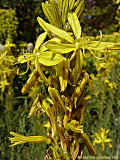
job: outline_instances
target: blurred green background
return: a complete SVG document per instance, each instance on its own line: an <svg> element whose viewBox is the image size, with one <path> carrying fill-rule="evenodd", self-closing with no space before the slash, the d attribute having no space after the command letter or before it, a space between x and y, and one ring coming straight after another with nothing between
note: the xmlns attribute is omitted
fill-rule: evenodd
<svg viewBox="0 0 120 160"><path fill-rule="evenodd" d="M117 155L120 159L120 153L119 155L120 147L120 84L120 52L118 52L117 55L113 53L114 57L110 55L106 62L100 61L100 63L94 58L89 55L86 59L86 67L88 72L92 78L93 73L97 78L93 82L91 77L90 84L87 90L87 94L90 98L87 105L87 109L85 113L84 124L84 129L89 136L96 132L101 128L110 129L110 138L112 138L112 150L107 145L103 154L99 146L94 146L99 156L103 155L105 156L109 156L110 159L115 159L111 157ZM16 75L14 70L8 70L8 77L4 77L2 65L4 60L0 57L0 118L0 160L42 160L47 146L44 144L29 144L19 145L13 148L9 148L10 143L8 140L10 130L26 135L45 135L45 131L41 123L47 118L42 116L41 119L34 117L34 116L30 119L27 118L32 101L27 94L22 96L21 90L28 78L30 71L23 75ZM45 18L43 13L41 7L42 0L0 0L0 53L3 52L4 47L8 42L12 44L6 50L10 56L16 57L23 52L30 49L27 44L34 44L37 36L42 32L42 30L36 20L37 16ZM95 36L100 34L100 30L103 34L102 41L109 41L120 42L120 36L119 32L120 28L120 0L85 0L85 8L82 16L80 20L83 32L83 34L91 36ZM26 64L22 64L24 65L18 66L16 64L15 68L20 67L21 71L26 71ZM7 78L9 85L2 84L1 82ZM84 157L89 155L85 148ZM101 66L102 62L103 63L107 64L105 68ZM6 68L9 64L4 64ZM3 85L5 87L3 90ZM99 36L95 38L99 38Z"/></svg>

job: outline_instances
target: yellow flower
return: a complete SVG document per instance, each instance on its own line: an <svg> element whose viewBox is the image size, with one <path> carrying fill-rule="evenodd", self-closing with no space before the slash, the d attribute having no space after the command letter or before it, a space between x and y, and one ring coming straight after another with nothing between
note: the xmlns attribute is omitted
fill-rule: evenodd
<svg viewBox="0 0 120 160"><path fill-rule="evenodd" d="M9 85L10 84L6 81L8 80L4 80L0 82L0 87L2 90L3 93L5 91L5 87Z"/></svg>
<svg viewBox="0 0 120 160"><path fill-rule="evenodd" d="M10 140L12 144L9 146L12 147L18 144L29 143L27 142L31 143L29 142L34 143L39 143L44 142L48 144L52 143L51 142L50 138L48 138L41 136L24 136L20 134L18 134L14 132L10 132L11 135L15 137L10 138L12 137L9 137L9 141Z"/></svg>
<svg viewBox="0 0 120 160"><path fill-rule="evenodd" d="M105 130L106 129L101 128L99 132L95 132L92 137L96 137L95 138L93 142L93 145L97 144L101 144L102 149L104 152L105 147L105 143L108 143L108 145L111 149L112 145L110 142L112 142L112 140L113 139L107 138L107 136L110 130L109 129Z"/></svg>

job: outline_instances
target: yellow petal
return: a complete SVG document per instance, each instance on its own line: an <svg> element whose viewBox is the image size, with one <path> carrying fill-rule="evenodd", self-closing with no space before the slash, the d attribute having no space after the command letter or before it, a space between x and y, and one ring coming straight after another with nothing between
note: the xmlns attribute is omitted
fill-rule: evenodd
<svg viewBox="0 0 120 160"><path fill-rule="evenodd" d="M112 148L112 144L110 143L108 143L108 145L111 149Z"/></svg>
<svg viewBox="0 0 120 160"><path fill-rule="evenodd" d="M105 147L104 143L101 143L102 148L103 152Z"/></svg>
<svg viewBox="0 0 120 160"><path fill-rule="evenodd" d="M76 14L74 13L69 13L68 15L68 19L69 23L71 26L73 31L76 38L77 39L79 39L81 35L81 28L80 23L78 19Z"/></svg>

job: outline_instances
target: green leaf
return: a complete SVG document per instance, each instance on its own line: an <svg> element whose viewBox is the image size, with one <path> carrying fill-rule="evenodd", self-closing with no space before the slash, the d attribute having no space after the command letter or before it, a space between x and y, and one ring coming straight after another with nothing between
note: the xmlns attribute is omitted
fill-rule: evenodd
<svg viewBox="0 0 120 160"><path fill-rule="evenodd" d="M73 31L76 38L79 39L81 35L81 27L78 19L76 14L74 13L69 13L68 15L68 19L69 23L71 26Z"/></svg>
<svg viewBox="0 0 120 160"><path fill-rule="evenodd" d="M47 35L47 32L43 32L45 33L40 34L37 39L35 45L35 47L33 53L37 52L39 48L44 41Z"/></svg>
<svg viewBox="0 0 120 160"><path fill-rule="evenodd" d="M53 52L63 54L68 53L75 50L75 48L74 44L68 44L62 43L58 43L54 41L49 41L46 45L47 48Z"/></svg>
<svg viewBox="0 0 120 160"><path fill-rule="evenodd" d="M46 66L51 66L56 65L63 61L65 59L62 55L53 53L54 52L47 51L45 52L43 52L39 53L39 60L38 58L39 63L40 63Z"/></svg>
<svg viewBox="0 0 120 160"><path fill-rule="evenodd" d="M62 39L63 39L71 43L75 42L74 41L74 40L69 34L68 32L67 34L67 32L56 27L52 25L45 22L42 18L38 17L37 19L41 27L46 31L46 30L51 32Z"/></svg>

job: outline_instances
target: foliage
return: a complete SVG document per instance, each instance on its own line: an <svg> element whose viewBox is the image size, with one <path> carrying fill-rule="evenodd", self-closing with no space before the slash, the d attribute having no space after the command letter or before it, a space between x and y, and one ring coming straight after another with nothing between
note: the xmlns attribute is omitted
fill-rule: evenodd
<svg viewBox="0 0 120 160"><path fill-rule="evenodd" d="M114 0L114 2L117 6L116 9L116 13L115 18L117 22L117 28L119 32L120 28L120 26L119 28L120 22L120 15L119 17L120 13L119 15L120 11L120 1L118 0Z"/></svg>
<svg viewBox="0 0 120 160"><path fill-rule="evenodd" d="M6 41L5 40L9 39L9 41L11 40L15 40L15 39L17 36L18 20L16 16L16 14L15 10L11 9L0 9L0 41L2 44Z"/></svg>
<svg viewBox="0 0 120 160"><path fill-rule="evenodd" d="M42 0L11 0L12 1L6 0L1 0L0 3L0 8L8 9L9 8L13 8L11 9L15 10L17 18L18 18L19 24L17 32L18 34L17 40L25 41L30 42L34 42L35 39L39 32L41 31L36 22L36 20L37 16L42 15L41 6L41 4Z"/></svg>
<svg viewBox="0 0 120 160"><path fill-rule="evenodd" d="M107 1L101 0L85 0L85 9L83 15L82 22L83 28L83 32L87 33L87 35L98 35L98 34L100 30L104 33L102 34L110 34L118 30L118 23L115 18L116 14L116 10L118 5L115 2L115 0L105 0Z"/></svg>
<svg viewBox="0 0 120 160"><path fill-rule="evenodd" d="M47 143L50 143L47 154L46 153L46 158L51 159L70 159L74 160L82 157L83 151L84 146L86 146L90 154L95 155L97 154L84 129L85 126L83 119L86 108L86 102L88 98L86 95L86 92L88 81L92 84L93 80L100 82L103 86L98 94L97 92L92 93L96 95L99 101L104 100L105 95L109 89L116 89L116 85L111 83L109 79L111 67L114 67L116 63L116 56L120 47L120 44L107 41L102 39L102 36L97 38L85 36L82 33L80 24L78 18L80 18L82 12L84 7L83 1L75 1L75 3L72 1L68 1L64 0L63 3L60 1L50 1L43 3L42 7L44 12L50 23L50 24L43 20L42 18L38 17L38 22L45 32L40 35L37 40L35 46L34 50L32 55L28 53L18 57L18 62L23 63L27 62L32 72L29 78L26 83L22 89L22 94L29 93L30 98L31 96L34 101L28 115L29 119L34 114L39 117L43 114L47 115L48 119L44 125L47 129L47 137L40 137L40 141L47 141ZM13 145L29 142L31 141L36 142L35 137L33 136L27 137L11 132L14 137L10 139ZM96 75L95 77L94 74L90 74L91 80L89 79L89 75L86 70L87 68L87 60L93 60L94 58ZM98 118L99 122L104 122L102 118L102 114L104 110L102 105L98 109L100 114ZM108 122L111 112L109 112L109 115L104 115ZM40 89L42 85L45 89L44 92ZM51 9L57 11L55 12L59 14L54 14ZM91 84L88 92L93 89ZM106 106L106 112L112 107L107 108ZM44 40L48 37L48 41ZM106 89L106 86L111 87ZM103 95L100 98L99 94ZM105 63L108 61L110 63ZM96 80L100 79L100 81Z"/></svg>
<svg viewBox="0 0 120 160"><path fill-rule="evenodd" d="M34 157L35 154L37 160L38 158L42 159L44 150L45 150L46 145L45 144L41 144L36 146L34 145L30 146L32 145L21 146L16 148L11 151L9 148L9 143L7 138L11 129L12 131L14 127L17 132L28 134L32 133L35 134L45 134L45 131L41 124L39 119L37 119L34 117L29 121L27 120L27 116L29 109L28 105L31 105L31 100L26 96L22 96L20 91L28 76L28 72L27 74L23 76L23 75L18 76L17 74L17 70L16 59L14 55L13 49L17 50L15 44L12 44L7 42L4 46L4 50L0 52L0 104L0 131L1 129L0 136L0 140L1 144L0 149L0 159L10 159L10 160L14 159L18 159L20 160L25 159L29 159ZM22 66L21 68L24 72L25 69L25 63L23 68ZM39 131L36 129L40 127Z"/></svg>
<svg viewBox="0 0 120 160"><path fill-rule="evenodd" d="M24 0L17 2L19 1L15 0L14 10L15 8L17 15L17 16L19 20L19 24L18 33L19 37L18 38L19 40L23 40L29 42L34 42L36 38L36 37L41 31L38 27L38 23L37 25L36 20L37 16L38 16L42 14L41 7L41 0L34 0L36 1L30 0Z"/></svg>
<svg viewBox="0 0 120 160"><path fill-rule="evenodd" d="M39 134L37 135L41 134L45 135L45 131L41 124L39 119L37 119L34 117L30 120L28 122L27 115L29 110L28 106L31 104L30 101L27 96L22 97L18 96L13 95L13 94L8 96L11 98L5 98L3 102L3 99L1 104L0 102L0 116L1 114L0 123L0 131L1 129L0 136L0 140L1 144L0 149L0 159L8 159L10 160L15 159L19 160L26 159L30 160L31 159L41 159L43 158L43 154L45 150L46 146L45 144L30 145L23 145L16 147L11 150L9 147L10 143L8 141L9 133L12 129L13 130L22 134L26 134L27 135L32 133L34 135ZM5 107L9 107L6 103L5 101L9 101L11 103L12 107L12 109L8 111ZM38 129L39 127L39 131Z"/></svg>
<svg viewBox="0 0 120 160"><path fill-rule="evenodd" d="M14 56L13 57L11 49L16 47L15 46L15 45L11 43L9 44L10 43L6 43L5 47L4 45L4 49L5 50L1 51L0 58L0 87L3 93L5 90L6 86L10 86L12 81L13 81L13 79L15 75L15 69L14 64L16 60Z"/></svg>
<svg viewBox="0 0 120 160"><path fill-rule="evenodd" d="M37 159L39 158L42 159L44 150L45 150L46 145L44 144L36 145L38 146L32 145L33 146L28 145L23 147L23 146L18 147L10 151L9 147L9 143L7 138L5 138L9 136L9 131L14 129L15 128L17 132L26 133L27 135L30 131L34 134L38 134L40 133L44 135L45 133L44 129L40 124L40 120L39 123L34 123L34 118L29 121L30 122L26 121L26 116L28 112L29 108L28 106L30 102L28 101L30 101L27 96L22 96L20 90L23 85L27 79L29 71L26 75L22 76L22 75L18 76L17 73L21 71L25 71L26 67L26 63L22 66L19 65L20 69L18 71L18 64L16 64L17 60L18 59L16 59L19 54L27 51L27 42L19 41L18 42L20 36L19 32L20 32L18 27L21 23L19 18L18 15L18 8L14 8L15 7L16 3L11 3L11 1L0 1L0 7L4 8L6 9L0 9L0 41L3 45L0 44L0 99L0 131L1 129L0 136L0 140L1 144L0 151L0 159L28 159L33 158L35 154ZM41 128L38 132L37 129L35 129L39 127L41 127ZM13 8L15 9L10 9L8 8ZM18 21L19 19L19 23L18 25ZM36 122L38 121L36 118ZM13 4L13 6L10 5ZM31 35L33 34L32 32Z"/></svg>
<svg viewBox="0 0 120 160"><path fill-rule="evenodd" d="M85 129L88 134L93 134L101 128L110 128L111 132L109 137L113 138L112 148L112 152L110 155L110 149L106 149L104 153L104 155L109 156L116 156L116 150L118 150L119 142L119 138L116 137L118 131L117 131L115 126L117 126L120 124L114 119L118 119L120 113L119 110L119 89L120 91L119 84L119 60L120 62L119 55L119 51L110 50L112 51L110 53L107 49L105 53L102 53L98 52L93 58L94 53L86 57L87 62L86 65L87 69L89 72L91 78L88 93L89 99L87 107L87 111L85 116L84 123ZM101 40L104 41L115 42L115 43L119 42L119 33L114 33L111 35L103 35ZM97 152L101 157L101 150L98 146L97 148ZM97 40L101 37L96 37ZM119 126L118 129L119 131Z"/></svg>

